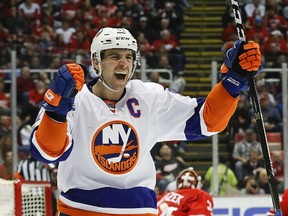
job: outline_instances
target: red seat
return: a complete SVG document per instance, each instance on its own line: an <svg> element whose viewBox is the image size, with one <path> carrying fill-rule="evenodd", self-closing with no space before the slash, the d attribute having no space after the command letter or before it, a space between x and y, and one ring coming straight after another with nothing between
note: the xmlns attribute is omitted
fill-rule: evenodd
<svg viewBox="0 0 288 216"><path fill-rule="evenodd" d="M244 139L245 135L244 133L236 133L234 136L234 142L236 143Z"/></svg>
<svg viewBox="0 0 288 216"><path fill-rule="evenodd" d="M269 146L271 150L282 150L283 145L282 144L282 134L279 132L267 132L266 135L268 143Z"/></svg>

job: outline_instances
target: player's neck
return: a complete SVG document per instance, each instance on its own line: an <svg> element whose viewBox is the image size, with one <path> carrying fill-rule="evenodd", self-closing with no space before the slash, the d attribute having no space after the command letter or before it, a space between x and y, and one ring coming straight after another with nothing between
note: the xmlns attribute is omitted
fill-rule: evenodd
<svg viewBox="0 0 288 216"><path fill-rule="evenodd" d="M94 86L92 88L92 92L97 96L103 99L109 100L113 100L117 101L122 97L124 90L124 89L120 91L115 92L110 90L104 86L104 85L99 82L96 82Z"/></svg>

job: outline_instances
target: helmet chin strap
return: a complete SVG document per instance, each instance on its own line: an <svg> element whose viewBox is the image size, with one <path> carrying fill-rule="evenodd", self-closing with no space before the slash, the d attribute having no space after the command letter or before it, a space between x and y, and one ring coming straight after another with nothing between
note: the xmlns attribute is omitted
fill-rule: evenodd
<svg viewBox="0 0 288 216"><path fill-rule="evenodd" d="M102 69L100 63L99 66L99 80L102 85L103 83L103 86L107 88L109 90L114 92L118 92L120 90L116 90L112 88L112 87L107 84L102 75Z"/></svg>

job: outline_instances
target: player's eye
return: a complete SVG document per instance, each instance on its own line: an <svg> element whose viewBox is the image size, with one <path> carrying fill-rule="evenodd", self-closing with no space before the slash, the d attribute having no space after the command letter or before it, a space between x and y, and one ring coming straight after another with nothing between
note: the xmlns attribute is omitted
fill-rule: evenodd
<svg viewBox="0 0 288 216"><path fill-rule="evenodd" d="M113 60L118 60L120 57L117 55L110 55L109 58Z"/></svg>
<svg viewBox="0 0 288 216"><path fill-rule="evenodd" d="M129 61L129 62L133 60L133 56L131 55L127 55L129 56L126 56L127 61Z"/></svg>

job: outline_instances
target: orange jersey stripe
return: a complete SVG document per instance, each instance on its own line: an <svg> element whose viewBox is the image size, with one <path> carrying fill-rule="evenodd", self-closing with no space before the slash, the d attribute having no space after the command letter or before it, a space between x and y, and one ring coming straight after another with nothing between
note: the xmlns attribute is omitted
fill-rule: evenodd
<svg viewBox="0 0 288 216"><path fill-rule="evenodd" d="M57 157L64 153L65 149L69 142L69 141L66 134L67 128L67 122L57 122L52 119L45 113L44 114L43 119L42 119L37 131L35 132L35 136L38 143L42 150L47 154L52 157Z"/></svg>
<svg viewBox="0 0 288 216"><path fill-rule="evenodd" d="M74 208L65 204L59 199L58 200L58 211L60 211L62 213L72 216L77 216L81 215L90 216L157 216L157 215L149 213L145 214L112 214L100 213L87 211L79 209Z"/></svg>
<svg viewBox="0 0 288 216"><path fill-rule="evenodd" d="M206 101L204 107L203 117L207 126L208 131L211 132L218 132L223 131L226 127L231 117L235 111L237 107L237 105L239 98L233 98L227 91L223 86L222 83L218 83L207 96Z"/></svg>

